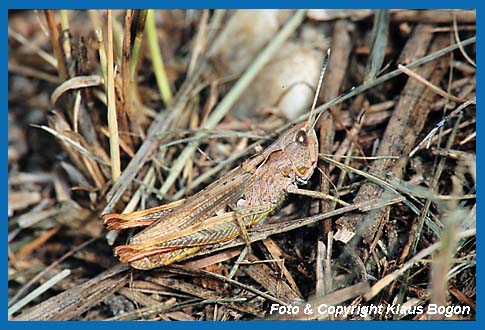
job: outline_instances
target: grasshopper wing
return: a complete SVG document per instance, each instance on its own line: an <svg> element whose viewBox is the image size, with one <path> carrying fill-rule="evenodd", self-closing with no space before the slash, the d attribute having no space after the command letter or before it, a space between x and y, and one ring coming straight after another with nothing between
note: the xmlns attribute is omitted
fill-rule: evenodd
<svg viewBox="0 0 485 330"><path fill-rule="evenodd" d="M240 199L245 187L251 180L252 175L240 168L236 169L186 200L183 204L174 208L172 211L162 215L149 226L131 238L130 244L143 244L147 247L152 245L156 245L159 240L172 235L178 235L179 232L209 218L226 211Z"/></svg>
<svg viewBox="0 0 485 330"><path fill-rule="evenodd" d="M117 214L115 213L102 215L103 220L103 224L106 224L108 230L120 230L132 228L143 227L149 226L163 216L171 213L173 209L181 205L185 202L185 198L177 201L160 206L144 210L134 212L126 214Z"/></svg>

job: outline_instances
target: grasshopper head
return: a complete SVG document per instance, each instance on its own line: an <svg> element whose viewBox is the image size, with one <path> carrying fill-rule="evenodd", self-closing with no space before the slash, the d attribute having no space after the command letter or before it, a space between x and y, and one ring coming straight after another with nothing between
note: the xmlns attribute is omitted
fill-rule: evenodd
<svg viewBox="0 0 485 330"><path fill-rule="evenodd" d="M324 78L330 55L330 49L328 49L322 65L322 68L315 95L308 119L306 123L297 124L284 135L281 142L281 147L287 158L290 162L295 174L295 179L296 183L306 183L312 175L317 164L318 158L318 142L314 128L314 126L319 118L315 118L316 112L316 105L320 91Z"/></svg>
<svg viewBox="0 0 485 330"><path fill-rule="evenodd" d="M296 174L295 178L297 182L303 184L307 182L312 175L317 164L318 156L318 142L314 128L309 128L306 122L295 126L288 130L282 140L282 149L285 154Z"/></svg>

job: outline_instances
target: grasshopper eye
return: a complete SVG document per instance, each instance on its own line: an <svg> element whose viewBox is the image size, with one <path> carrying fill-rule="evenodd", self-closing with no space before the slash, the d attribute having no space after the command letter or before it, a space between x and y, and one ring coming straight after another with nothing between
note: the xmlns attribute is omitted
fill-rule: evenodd
<svg viewBox="0 0 485 330"><path fill-rule="evenodd" d="M295 142L303 146L307 146L308 144L307 135L305 131L303 130L299 130L295 137Z"/></svg>

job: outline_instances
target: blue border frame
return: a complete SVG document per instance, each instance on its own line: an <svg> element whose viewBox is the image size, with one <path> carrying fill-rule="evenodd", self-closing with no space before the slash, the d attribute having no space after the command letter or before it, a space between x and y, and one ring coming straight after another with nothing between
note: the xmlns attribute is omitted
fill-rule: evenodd
<svg viewBox="0 0 485 330"><path fill-rule="evenodd" d="M8 93L7 80L8 74L7 43L8 9L50 8L54 9L121 8L126 8L134 5L138 8L164 8L171 9L194 8L294 8L439 8L477 8L477 31L482 27L480 1L467 1L445 0L438 1L422 0L409 0L399 3L380 0L359 1L355 0L324 2L305 0L291 2L287 0L255 1L257 0L241 1L242 0L228 2L219 0L211 0L197 1L181 0L168 2L162 1L137 1L137 3L111 0L100 2L89 0L76 3L63 1L34 1L10 2L4 1L0 2L2 20L6 38L2 44L3 48L0 54L3 67L3 81L5 85L1 90L3 101L7 102ZM42 328L61 328L65 329L80 328L86 326L101 326L113 329L131 329L135 326L140 326L144 329L158 329L170 326L171 329L185 329L193 324L182 322L169 323L147 322L143 323L127 322L110 322L106 323L96 322L38 322L32 323L7 321L7 294L8 286L7 271L2 271L4 293L2 303L3 316L0 322L4 327L22 329L31 326ZM387 323L376 321L332 322L331 326L336 329L358 327L362 329L371 329L375 327L377 322L381 326L390 326L407 329L411 326L415 328L440 329L447 327L485 328L483 320L481 304L483 300L480 294L481 282L477 276L477 321L438 321L422 322L402 321L394 321ZM3 214L7 215L8 173L8 161L7 157L8 139L8 129L7 110L3 114L4 121L0 121L0 130L4 132L2 159L7 166L7 171L0 174L3 184L2 188L4 201L1 205ZM295 330L309 327L323 327L331 325L326 322L311 322L280 321L272 322L254 321L249 326L258 328L279 327ZM196 325L202 329L244 329L248 324L244 322L203 322ZM483 179L478 171L477 176L477 199L478 205L477 216L480 220L482 212L480 189ZM482 136L482 122L485 115L482 111L477 111L477 140ZM482 162L482 147L477 143L477 169ZM2 225L3 236L6 243L8 219L6 215ZM477 59L482 58L481 43L478 39L477 44ZM7 248L2 250L3 261L7 261ZM478 87L482 80L480 75L481 70L477 69ZM477 275L483 273L481 264L477 264ZM481 251L481 244L477 244L477 249ZM477 226L481 227L479 220ZM477 32L477 36L482 34Z"/></svg>
<svg viewBox="0 0 485 330"><path fill-rule="evenodd" d="M368 0L364 2L356 0L332 1L325 2L312 0L291 1L285 0L267 0L263 1L249 0L245 1L237 0L229 2L221 0L209 0L197 1L193 0L163 1L149 0L137 1L136 3L124 1L108 0L101 2L90 0L76 2L78 3L55 0L41 0L37 1L33 0L27 1L23 0L10 4L1 3L2 9L28 9L37 8L60 9L103 9L107 8L118 9L130 8L137 9L151 8L176 9L222 8L227 9L256 8L289 8L293 9L308 8L332 8L336 9L357 8L368 8L372 9L379 8L426 9L475 8L479 7L480 1L474 0L463 1L451 0L431 1L433 0L409 0L398 3L394 2L390 3L384 0Z"/></svg>

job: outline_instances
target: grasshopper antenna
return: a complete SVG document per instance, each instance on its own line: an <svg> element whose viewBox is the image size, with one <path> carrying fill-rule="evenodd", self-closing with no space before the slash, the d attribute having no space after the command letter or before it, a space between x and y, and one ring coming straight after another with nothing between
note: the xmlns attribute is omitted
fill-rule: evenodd
<svg viewBox="0 0 485 330"><path fill-rule="evenodd" d="M314 120L315 114L315 109L318 98L328 65L329 59L331 53L331 49L329 48L328 47L325 57L323 61L322 67L318 83L316 91L310 112L310 113L306 126L308 128L313 128L318 120L318 118Z"/></svg>

